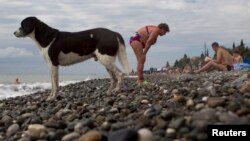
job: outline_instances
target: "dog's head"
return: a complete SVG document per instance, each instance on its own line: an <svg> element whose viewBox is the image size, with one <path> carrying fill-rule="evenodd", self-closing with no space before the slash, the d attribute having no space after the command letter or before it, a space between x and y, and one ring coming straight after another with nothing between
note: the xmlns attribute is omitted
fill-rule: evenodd
<svg viewBox="0 0 250 141"><path fill-rule="evenodd" d="M35 28L36 23L39 21L36 17L28 17L24 19L21 23L21 27L17 30L14 32L14 35L17 37L25 37L31 33Z"/></svg>
<svg viewBox="0 0 250 141"><path fill-rule="evenodd" d="M27 17L21 22L21 26L18 30L14 32L14 35L17 37L30 37L38 42L43 47L45 47L51 43L51 42L55 37L58 32L58 30L50 27L35 17ZM32 32L33 34L34 32L34 36L30 36Z"/></svg>

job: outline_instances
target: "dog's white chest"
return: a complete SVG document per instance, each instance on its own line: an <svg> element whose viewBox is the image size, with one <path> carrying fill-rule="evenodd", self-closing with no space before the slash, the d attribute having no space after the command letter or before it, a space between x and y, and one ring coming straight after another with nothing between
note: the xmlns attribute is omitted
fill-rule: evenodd
<svg viewBox="0 0 250 141"><path fill-rule="evenodd" d="M62 52L61 51L58 57L59 64L62 66L72 65L73 64L81 62L90 58L94 56L91 54L92 55L87 55L81 56L75 53L71 52L66 54Z"/></svg>

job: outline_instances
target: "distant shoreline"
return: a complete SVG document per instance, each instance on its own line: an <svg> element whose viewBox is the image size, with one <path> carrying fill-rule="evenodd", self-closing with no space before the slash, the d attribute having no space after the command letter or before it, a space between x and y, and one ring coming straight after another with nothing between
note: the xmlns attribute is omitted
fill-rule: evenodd
<svg viewBox="0 0 250 141"><path fill-rule="evenodd" d="M50 75L48 74L0 74L0 84L12 84L14 83L16 78L18 78L21 84L22 83L27 83L44 82L50 82ZM82 81L86 79L87 78L91 79L98 78L103 78L107 77L105 75L91 74L82 74L84 75L76 74L72 74L74 75L68 74L61 74L59 77L59 81Z"/></svg>

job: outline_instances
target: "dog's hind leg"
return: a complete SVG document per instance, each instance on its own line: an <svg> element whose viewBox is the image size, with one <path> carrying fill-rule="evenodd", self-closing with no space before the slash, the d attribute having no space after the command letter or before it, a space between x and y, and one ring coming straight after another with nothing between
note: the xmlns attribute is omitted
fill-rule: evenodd
<svg viewBox="0 0 250 141"><path fill-rule="evenodd" d="M118 67L115 67L117 66L113 63L109 63L111 64L108 64L105 66L109 73L111 77L111 85L109 91L108 89L108 93L112 92L114 93L118 92L121 88L123 82L124 76L123 74ZM115 80L112 84L112 79Z"/></svg>
<svg viewBox="0 0 250 141"><path fill-rule="evenodd" d="M47 98L48 101L53 100L55 99L59 90L58 91L59 85L58 71L58 67L53 65L49 66L51 73L50 71L51 75L51 81L52 87L50 96Z"/></svg>
<svg viewBox="0 0 250 141"><path fill-rule="evenodd" d="M119 91L121 88L123 82L124 76L124 75L118 67L114 64L113 65L113 70L115 74L117 79L118 79L117 85L116 86L114 90L113 88L113 92L115 92L115 93Z"/></svg>
<svg viewBox="0 0 250 141"><path fill-rule="evenodd" d="M113 90L117 84L117 80L118 81L114 73L114 72L107 68L106 69L110 76L111 80L110 84L111 82L111 84L107 92L107 94L110 94Z"/></svg>
<svg viewBox="0 0 250 141"><path fill-rule="evenodd" d="M119 77L118 78L118 73L119 71L115 65L115 61L116 57L114 56L104 55L99 53L98 50L95 52L96 56L101 63L103 65L104 65L108 72L111 78L111 85L108 90L107 93L109 94L110 92L114 92L115 90L116 88L116 92L120 87L116 87L119 85L117 84L121 82L121 81ZM114 88L115 86L115 89Z"/></svg>

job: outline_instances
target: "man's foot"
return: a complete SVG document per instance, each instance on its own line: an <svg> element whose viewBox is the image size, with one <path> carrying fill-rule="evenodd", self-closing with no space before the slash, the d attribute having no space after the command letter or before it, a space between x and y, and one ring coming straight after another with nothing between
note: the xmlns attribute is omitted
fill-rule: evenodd
<svg viewBox="0 0 250 141"><path fill-rule="evenodd" d="M136 84L140 84L143 83L144 80L138 80L137 79Z"/></svg>
<svg viewBox="0 0 250 141"><path fill-rule="evenodd" d="M141 81L136 80L138 81L136 82L138 86L147 85L149 82L145 80L139 80Z"/></svg>

